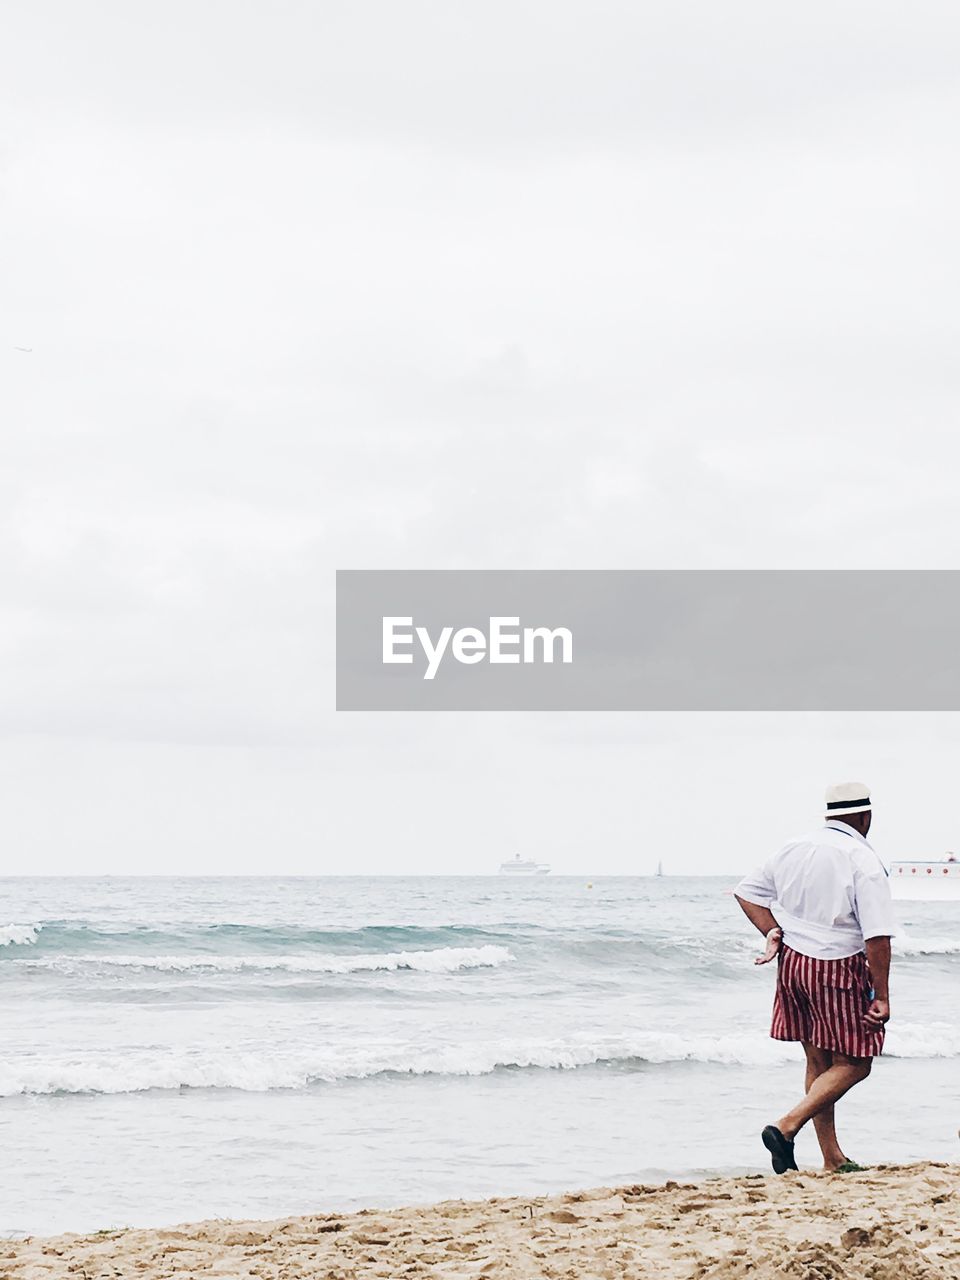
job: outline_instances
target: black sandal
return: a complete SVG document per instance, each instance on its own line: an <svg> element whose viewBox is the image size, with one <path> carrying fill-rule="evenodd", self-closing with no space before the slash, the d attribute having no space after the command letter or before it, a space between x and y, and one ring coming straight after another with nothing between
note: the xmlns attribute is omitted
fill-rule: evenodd
<svg viewBox="0 0 960 1280"><path fill-rule="evenodd" d="M794 1154L794 1141L786 1138L776 1126L768 1125L763 1130L761 1136L763 1144L771 1154L773 1172L778 1175L782 1174L789 1170L798 1170Z"/></svg>

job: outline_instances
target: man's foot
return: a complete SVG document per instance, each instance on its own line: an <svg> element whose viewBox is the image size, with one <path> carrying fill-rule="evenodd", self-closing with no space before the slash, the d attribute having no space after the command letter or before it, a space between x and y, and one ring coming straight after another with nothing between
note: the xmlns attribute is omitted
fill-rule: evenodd
<svg viewBox="0 0 960 1280"><path fill-rule="evenodd" d="M773 1125L768 1125L762 1131L761 1138L764 1145L771 1154L772 1165L774 1173L780 1175L789 1170L798 1170L794 1155L794 1141L786 1138L779 1128Z"/></svg>

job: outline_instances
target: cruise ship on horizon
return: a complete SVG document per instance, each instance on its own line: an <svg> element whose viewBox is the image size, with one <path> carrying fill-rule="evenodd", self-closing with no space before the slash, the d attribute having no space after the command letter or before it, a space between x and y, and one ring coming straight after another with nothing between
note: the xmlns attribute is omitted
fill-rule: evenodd
<svg viewBox="0 0 960 1280"><path fill-rule="evenodd" d="M549 864L536 862L530 859L522 859L518 853L511 859L500 864L500 874L517 876L544 875L549 874L551 869Z"/></svg>
<svg viewBox="0 0 960 1280"><path fill-rule="evenodd" d="M890 880L892 896L898 900L960 901L960 861L953 852L947 854L941 859L920 859L893 861L890 867Z"/></svg>

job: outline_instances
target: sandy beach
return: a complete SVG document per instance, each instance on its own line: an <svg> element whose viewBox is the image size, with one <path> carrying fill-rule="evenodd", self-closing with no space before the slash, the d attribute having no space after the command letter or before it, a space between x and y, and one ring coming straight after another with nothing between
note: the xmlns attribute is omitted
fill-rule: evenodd
<svg viewBox="0 0 960 1280"><path fill-rule="evenodd" d="M119 1231L0 1243L0 1276L5 1280L83 1280L135 1276L146 1280L194 1277L337 1280L405 1277L563 1277L572 1280L780 1280L955 1280L960 1273L960 1166L930 1163L881 1167L845 1177L803 1172L782 1177L758 1176L605 1188L556 1196L445 1202L431 1207L306 1216L265 1222L212 1220L171 1229Z"/></svg>

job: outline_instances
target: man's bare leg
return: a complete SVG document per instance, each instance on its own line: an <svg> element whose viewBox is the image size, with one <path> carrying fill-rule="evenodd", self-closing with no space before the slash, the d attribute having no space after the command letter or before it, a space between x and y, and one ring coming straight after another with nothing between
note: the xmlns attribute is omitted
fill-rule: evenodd
<svg viewBox="0 0 960 1280"><path fill-rule="evenodd" d="M824 1168L831 1171L840 1167L847 1159L839 1146L835 1130L835 1110L832 1102L813 1117L813 1123L824 1161ZM832 1052L818 1047L808 1042L802 1042L807 1061L805 1087L808 1094L815 1081L833 1066L834 1056Z"/></svg>
<svg viewBox="0 0 960 1280"><path fill-rule="evenodd" d="M869 1075L873 1059L851 1057L838 1053L832 1053L833 1063L829 1068L814 1078L804 1098L800 1103L777 1122L777 1127L785 1137L792 1140L799 1131L808 1121L830 1109L851 1088Z"/></svg>

